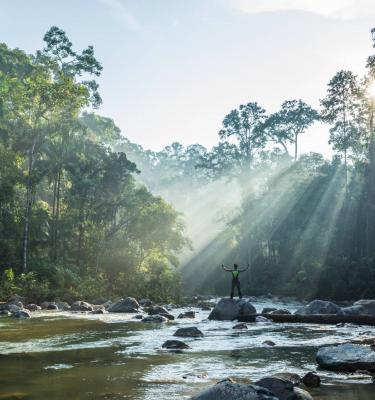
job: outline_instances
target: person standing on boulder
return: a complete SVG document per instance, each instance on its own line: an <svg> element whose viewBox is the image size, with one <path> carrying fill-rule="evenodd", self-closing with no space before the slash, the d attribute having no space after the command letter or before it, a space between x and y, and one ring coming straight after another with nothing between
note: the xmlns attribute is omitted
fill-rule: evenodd
<svg viewBox="0 0 375 400"><path fill-rule="evenodd" d="M234 291L236 287L237 288L239 297L241 300L242 296L240 285L239 274L242 272L246 271L249 267L249 265L247 268L243 269L238 269L238 265L234 263L234 269L230 269L222 265L223 270L232 274L232 281L230 298L233 299L234 295Z"/></svg>

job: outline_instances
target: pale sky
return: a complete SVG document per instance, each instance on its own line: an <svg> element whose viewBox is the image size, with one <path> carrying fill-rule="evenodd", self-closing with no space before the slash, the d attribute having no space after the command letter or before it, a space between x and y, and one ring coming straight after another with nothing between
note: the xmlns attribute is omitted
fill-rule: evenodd
<svg viewBox="0 0 375 400"><path fill-rule="evenodd" d="M217 142L217 133L226 114L241 103L256 101L269 112L276 111L284 99L300 98L318 108L320 98L324 97L327 82L339 69L349 69L359 74L363 74L366 57L373 52L369 30L375 25L375 0L59 0L0 0L0 40L12 47L19 47L30 53L42 47L42 37L51 25L56 25L66 31L70 39L77 48L93 45L98 59L102 62L104 70L99 82L104 103L98 112L113 119L128 138L146 147L157 150L174 141L179 141L186 145L199 142L209 148ZM316 151L328 156L332 153L327 143L328 126L316 126L301 138L301 152Z"/></svg>

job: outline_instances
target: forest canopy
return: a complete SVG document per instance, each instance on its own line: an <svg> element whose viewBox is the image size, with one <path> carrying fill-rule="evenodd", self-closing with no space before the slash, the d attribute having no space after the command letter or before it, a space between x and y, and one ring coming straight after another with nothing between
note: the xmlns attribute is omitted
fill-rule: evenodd
<svg viewBox="0 0 375 400"><path fill-rule="evenodd" d="M224 275L217 273L219 265L237 263L250 266L243 283L245 293L259 295L269 293L307 298L318 297L341 299L375 296L375 155L373 122L374 100L369 90L375 77L375 57L370 55L366 64L366 75L360 78L350 71L339 71L328 81L326 93L317 110L300 99L285 99L278 111L270 113L254 100L233 108L223 119L217 144L210 150L197 143L186 147L176 141L160 151L148 150L124 137L114 121L99 114L96 110L102 102L97 81L103 69L91 46L78 53L64 31L53 26L44 37L44 48L32 55L0 43L0 275L0 298L18 292L36 300L51 298L71 299L122 296L150 297L161 300L176 300L184 293L225 294L228 283ZM328 161L319 153L299 154L299 142L315 123L325 124L335 156Z"/></svg>

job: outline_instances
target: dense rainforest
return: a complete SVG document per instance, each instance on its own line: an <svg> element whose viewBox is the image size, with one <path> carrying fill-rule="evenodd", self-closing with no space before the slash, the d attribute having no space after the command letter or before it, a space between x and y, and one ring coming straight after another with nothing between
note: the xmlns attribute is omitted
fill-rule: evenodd
<svg viewBox="0 0 375 400"><path fill-rule="evenodd" d="M276 112L269 114L256 101L241 105L225 115L217 144L210 150L198 144L185 147L176 142L160 151L148 150L124 137L113 121L94 112L101 102L97 78L103 70L91 46L78 53L63 31L53 26L44 37L45 47L33 56L0 43L0 298L16 292L37 300L48 298L75 299L125 295L177 301L181 293L225 294L228 288L228 277L221 272L220 265L237 263L250 266L242 280L244 293L254 295L271 294L304 298L321 297L339 300L375 296L375 155L373 123L374 100L370 92L375 75L375 56L369 56L366 65L366 76L359 77L349 71L338 71L328 83L326 95L320 102L320 109L315 109L299 99L286 100ZM314 123L326 124L335 156L329 161L317 153L299 154L299 141Z"/></svg>

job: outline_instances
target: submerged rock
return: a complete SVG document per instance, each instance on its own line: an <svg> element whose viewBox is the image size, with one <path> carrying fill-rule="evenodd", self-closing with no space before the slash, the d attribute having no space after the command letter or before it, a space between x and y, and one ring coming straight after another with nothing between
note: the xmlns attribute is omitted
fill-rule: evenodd
<svg viewBox="0 0 375 400"><path fill-rule="evenodd" d="M247 330L248 328L246 324L247 323L240 323L235 325L231 328L233 329L237 329L238 330L242 329Z"/></svg>
<svg viewBox="0 0 375 400"><path fill-rule="evenodd" d="M244 299L238 299L222 298L216 305L210 314L208 319L213 320L234 320L239 317L254 316L254 321L255 319L256 309L248 300Z"/></svg>
<svg viewBox="0 0 375 400"><path fill-rule="evenodd" d="M313 301L309 303L309 304L298 309L295 313L295 315L305 315L326 314L335 314L342 315L342 312L341 307L334 303L328 301L318 300L313 300Z"/></svg>
<svg viewBox="0 0 375 400"><path fill-rule="evenodd" d="M183 342L178 340L167 340L162 346L162 348L171 349L190 349L190 346Z"/></svg>
<svg viewBox="0 0 375 400"><path fill-rule="evenodd" d="M187 327L183 328L180 328L175 332L173 336L186 337L201 337L205 336L203 334L198 328L194 327Z"/></svg>
<svg viewBox="0 0 375 400"><path fill-rule="evenodd" d="M321 381L320 376L312 372L308 372L302 379L302 383L303 382L305 386L310 387L319 387Z"/></svg>
<svg viewBox="0 0 375 400"><path fill-rule="evenodd" d="M193 319L195 318L195 311L186 311L186 312L179 314L178 319L188 318Z"/></svg>
<svg viewBox="0 0 375 400"><path fill-rule="evenodd" d="M131 297L127 297L127 298L121 300L109 306L107 309L108 312L125 313L138 313L140 308L139 304L136 299Z"/></svg>
<svg viewBox="0 0 375 400"><path fill-rule="evenodd" d="M316 360L320 367L330 370L343 371L354 371L358 370L375 371L375 353L370 346L347 343L334 346L328 346L320 348L317 353Z"/></svg>
<svg viewBox="0 0 375 400"><path fill-rule="evenodd" d="M153 315L145 317L140 321L144 322L149 323L161 323L168 322L168 319L165 317L161 315Z"/></svg>
<svg viewBox="0 0 375 400"><path fill-rule="evenodd" d="M267 346L272 347L276 345L273 341L269 340L265 340L267 341L262 342L262 344Z"/></svg>
<svg viewBox="0 0 375 400"><path fill-rule="evenodd" d="M238 384L234 382L230 379L226 379L217 383L213 386L205 390L199 394L191 398L191 400L278 400L270 391L265 388L252 385L242 384Z"/></svg>

